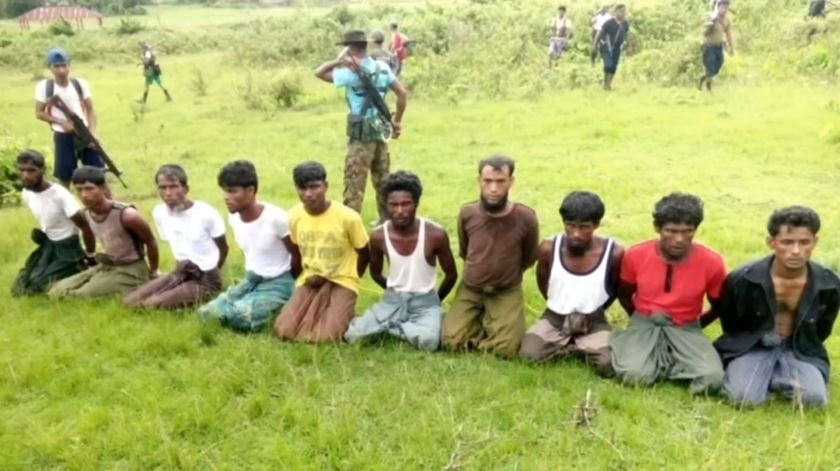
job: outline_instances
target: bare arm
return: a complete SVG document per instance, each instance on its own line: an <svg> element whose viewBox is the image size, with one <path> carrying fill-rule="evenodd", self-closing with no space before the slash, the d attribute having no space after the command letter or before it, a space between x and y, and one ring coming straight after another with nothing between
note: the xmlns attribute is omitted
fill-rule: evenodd
<svg viewBox="0 0 840 471"><path fill-rule="evenodd" d="M366 244L362 249L356 249L358 255L357 268L358 276L361 278L364 274L367 268L368 264L370 260L370 252L369 245Z"/></svg>
<svg viewBox="0 0 840 471"><path fill-rule="evenodd" d="M84 107L87 115L88 129L95 137L98 125L98 120L97 115L95 111L93 103L91 98L86 98L84 101Z"/></svg>
<svg viewBox="0 0 840 471"><path fill-rule="evenodd" d="M88 223L87 219L83 216L81 212L78 212L70 218L81 231L86 254L95 254L96 250L96 239Z"/></svg>
<svg viewBox="0 0 840 471"><path fill-rule="evenodd" d="M610 273L608 275L608 291L610 297L604 306L604 309L609 308L615 300L618 293L621 280L620 279L620 274L621 264L625 253L624 248L616 243L613 250L611 261Z"/></svg>
<svg viewBox="0 0 840 471"><path fill-rule="evenodd" d="M734 55L735 53L734 46L734 42L732 38L731 31L730 27L726 27L725 33L727 44L729 51L730 54Z"/></svg>
<svg viewBox="0 0 840 471"><path fill-rule="evenodd" d="M398 138L402 131L402 121L407 102L407 92L399 80L395 80L390 87L396 96L396 110L394 118L394 138Z"/></svg>
<svg viewBox="0 0 840 471"><path fill-rule="evenodd" d="M593 57L597 54L597 46L600 42L602 38L603 34L603 28L601 28L596 34L591 47L591 53Z"/></svg>
<svg viewBox="0 0 840 471"><path fill-rule="evenodd" d="M218 248L219 254L218 268L221 269L225 262L229 252L229 247L225 235L223 235L213 239L214 242Z"/></svg>
<svg viewBox="0 0 840 471"><path fill-rule="evenodd" d="M539 245L537 268L537 283L541 294L543 295L544 299L548 299L548 287L553 260L554 239L546 239Z"/></svg>
<svg viewBox="0 0 840 471"><path fill-rule="evenodd" d="M633 297L637 289L636 284L631 284L621 281L618 288L618 293L617 295L619 302L629 316L635 312L635 305L634 307Z"/></svg>
<svg viewBox="0 0 840 471"><path fill-rule="evenodd" d="M385 255L382 247L384 243L384 234L381 228L375 231L371 236L370 241L370 273L371 277L378 285L384 289L387 289L387 280L383 274L384 259Z"/></svg>
<svg viewBox="0 0 840 471"><path fill-rule="evenodd" d="M436 253L437 259L444 274L444 278L438 289L438 296L441 301L445 299L451 291L457 280L457 269L454 256L451 250L449 237L446 231L441 229L436 237L437 247Z"/></svg>
<svg viewBox="0 0 840 471"><path fill-rule="evenodd" d="M37 119L52 124L57 124L63 127L64 131L68 133L75 132L71 120L61 119L51 116L47 111L47 105L48 104L36 101L35 108L35 115Z"/></svg>
<svg viewBox="0 0 840 471"><path fill-rule="evenodd" d="M153 276L157 274L159 270L159 253L157 243L150 226L137 211L132 208L128 208L122 212L122 222L125 228L133 233L145 246L147 254L150 272Z"/></svg>
<svg viewBox="0 0 840 471"><path fill-rule="evenodd" d="M298 246L292 242L290 236L286 236L281 240L291 256L291 271L292 275L296 280L302 272L302 264L300 251Z"/></svg>

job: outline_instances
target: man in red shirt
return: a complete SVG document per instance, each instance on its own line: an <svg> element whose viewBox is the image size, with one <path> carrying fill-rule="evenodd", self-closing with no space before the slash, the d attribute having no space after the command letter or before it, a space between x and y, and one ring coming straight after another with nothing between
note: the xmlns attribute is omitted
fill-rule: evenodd
<svg viewBox="0 0 840 471"><path fill-rule="evenodd" d="M624 383L649 385L663 378L689 381L692 393L699 394L720 389L724 374L720 359L709 340L704 336L700 322L705 296L715 309L721 296L726 270L722 257L711 249L693 242L694 235L703 219L703 203L697 196L681 193L673 193L662 198L655 206L653 221L659 238L635 245L626 252L621 269L618 300L631 317L627 330L614 332L610 339L612 365L616 374Z"/></svg>
<svg viewBox="0 0 840 471"><path fill-rule="evenodd" d="M403 69L403 65L408 53L407 49L408 37L400 31L399 24L395 21L393 21L389 24L393 33L390 47L390 51L394 58L395 67L393 73L399 78Z"/></svg>

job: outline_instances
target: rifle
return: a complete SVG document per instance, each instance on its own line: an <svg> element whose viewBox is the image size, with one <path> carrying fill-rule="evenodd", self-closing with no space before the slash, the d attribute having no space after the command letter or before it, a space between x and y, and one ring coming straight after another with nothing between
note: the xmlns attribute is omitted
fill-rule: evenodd
<svg viewBox="0 0 840 471"><path fill-rule="evenodd" d="M119 170L114 162L108 155L97 138L93 135L80 117L70 109L59 95L54 95L49 99L50 103L58 108L65 116L72 121L75 132L75 136L87 146L95 150L100 156L104 162L107 168L118 180L122 184L124 188L128 188L126 184L121 177L123 173Z"/></svg>
<svg viewBox="0 0 840 471"><path fill-rule="evenodd" d="M393 122L393 117L384 99L379 93L370 75L366 73L351 54L347 54L355 68L365 93L371 101L378 113L378 117L382 124L387 127L387 132L392 135L394 127Z"/></svg>

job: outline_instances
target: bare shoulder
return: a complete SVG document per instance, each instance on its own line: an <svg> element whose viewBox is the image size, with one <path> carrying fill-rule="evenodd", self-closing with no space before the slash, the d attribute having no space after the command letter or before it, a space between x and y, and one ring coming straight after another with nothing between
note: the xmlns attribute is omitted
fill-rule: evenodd
<svg viewBox="0 0 840 471"><path fill-rule="evenodd" d="M371 246L379 248L383 248L385 245L384 236L385 238L384 230L384 226L380 225L370 234L370 242Z"/></svg>
<svg viewBox="0 0 840 471"><path fill-rule="evenodd" d="M431 241L437 245L442 244L446 244L448 247L449 240L449 236L447 231L444 227L437 223L428 219L424 219L427 239Z"/></svg>

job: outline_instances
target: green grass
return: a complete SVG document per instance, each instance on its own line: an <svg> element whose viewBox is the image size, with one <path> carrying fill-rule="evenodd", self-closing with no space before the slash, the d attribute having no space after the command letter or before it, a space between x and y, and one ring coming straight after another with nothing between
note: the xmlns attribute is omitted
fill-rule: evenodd
<svg viewBox="0 0 840 471"><path fill-rule="evenodd" d="M664 383L651 389L631 389L600 378L576 361L539 367L477 354L421 353L395 341L372 347L299 345L279 342L269 333L247 336L200 324L193 312L130 314L114 299L89 302L12 299L6 290L32 246L27 237L35 221L24 207L0 210L4 231L0 259L0 467L4 469L544 469L832 469L839 465L838 401L824 411L796 411L781 400L756 410L739 411L717 398L691 398L684 387ZM606 94L593 86L572 91L557 90L538 100L449 104L410 101L404 137L392 143L392 168L415 170L426 184L421 212L454 231L458 206L477 197L475 162L490 152L508 152L519 160L513 197L537 209L545 237L562 230L557 208L565 192L584 187L599 192L608 206L601 231L629 245L652 236L650 209L662 194L675 190L695 192L705 199L707 217L697 238L723 253L730 267L764 255L764 223L772 208L797 203L812 205L824 221L817 258L833 267L840 265L840 222L837 199L838 147L831 137L840 120L835 104L838 88L799 83L722 83L714 97L691 90L629 85L618 75L615 92ZM334 198L340 198L345 114L341 96L325 83L306 82L309 95L300 109L273 114L247 111L235 90L245 73L212 56L160 58L175 101L168 105L155 89L142 122L134 122L132 103L143 90L137 68L76 64L74 72L92 82L103 142L126 173L130 190L113 188L119 198L135 204L147 215L157 202L152 173L161 163L180 162L190 173L192 195L224 209L215 179L219 166L235 158L252 158L261 173L260 197L287 208L296 203L290 171L297 162L314 158L328 165ZM1 76L0 125L51 155L51 135L32 115L32 76L7 69ZM591 430L573 425L574 411L590 388L599 409ZM525 275L529 324L543 308L531 270ZM209 96L196 99L190 89L191 73L198 67L210 81ZM242 255L235 248L224 272L228 284L243 274ZM373 303L381 291L366 279L358 311ZM833 361L840 362L840 342L834 337L827 342ZM372 221L376 209L370 196L365 203L364 220ZM165 244L163 269L174 266ZM626 316L614 309L610 315L617 326ZM831 382L832 395L840 393L835 379Z"/></svg>

